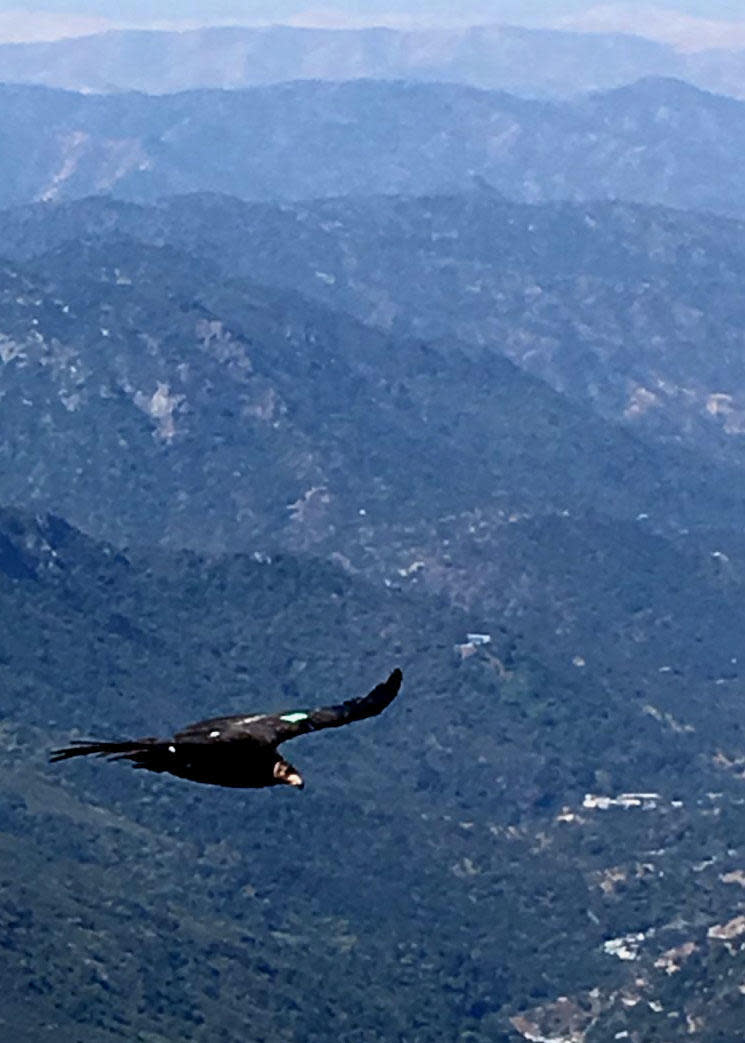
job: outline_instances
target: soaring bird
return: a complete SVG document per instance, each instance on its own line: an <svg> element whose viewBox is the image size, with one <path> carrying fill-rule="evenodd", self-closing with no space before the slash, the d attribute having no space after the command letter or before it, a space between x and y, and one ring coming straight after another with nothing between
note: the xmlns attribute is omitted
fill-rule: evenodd
<svg viewBox="0 0 745 1043"><path fill-rule="evenodd" d="M207 719L188 726L168 739L148 738L119 741L74 741L70 746L51 752L50 761L55 762L79 756L94 755L112 760L129 760L138 768L160 773L166 773L197 782L237 788L259 788L282 784L302 788L305 782L298 770L280 755L277 748L282 743L312 731L341 726L381 713L397 696L402 680L402 671L396 667L385 682L377 685L367 696L312 710L294 710L271 714L237 715Z"/></svg>

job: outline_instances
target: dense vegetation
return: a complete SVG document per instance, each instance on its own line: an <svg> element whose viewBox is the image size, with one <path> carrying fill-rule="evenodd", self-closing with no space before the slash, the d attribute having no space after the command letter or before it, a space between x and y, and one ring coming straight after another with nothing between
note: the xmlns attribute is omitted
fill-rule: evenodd
<svg viewBox="0 0 745 1043"><path fill-rule="evenodd" d="M30 270L11 264L0 270L3 373L2 398L9 434L0 448L3 500L55 511L92 533L125 543L190 545L197 548L262 550L279 545L342 554L356 567L383 572L410 566L409 546L422 546L441 563L452 553L436 535L437 526L467 528L476 512L489 533L501 529L511 516L595 510L627 520L648 512L657 526L737 525L745 502L745 481L727 461L718 466L676 446L649 444L519 370L491 346L464 346L453 337L424 342L380 333L284 290L268 290L244 280L226 280L212 264L169 247L116 239L91 244L65 243L33 261Z"/></svg>
<svg viewBox="0 0 745 1043"><path fill-rule="evenodd" d="M40 265L53 281L60 277L60 256L40 257L78 238L104 244L113 260L112 239L125 238L156 246L168 244L209 262L225 278L244 278L296 292L383 330L392 340L444 341L479 365L503 355L559 392L650 441L684 444L723 463L742 460L745 425L745 371L742 360L745 322L740 289L745 273L745 240L741 223L707 215L617 203L528 205L511 203L483 187L467 193L421 198L382 197L326 200L288 205L251 204L210 194L173 198L150 208L108 199L89 199L53 208L39 205L0 213L0 241L7 257ZM170 278L167 270L155 274L156 256L148 256L151 282ZM86 270L74 252L64 257L65 270ZM536 403L529 420L535 425L546 408ZM316 312L316 322L327 326L339 320ZM288 308L290 301L277 295L274 307ZM503 367L495 379L511 383ZM203 269L195 268L193 278L204 280ZM134 252L125 263L138 266Z"/></svg>
<svg viewBox="0 0 745 1043"><path fill-rule="evenodd" d="M511 1016L549 1017L543 1006L561 994L596 993L597 1039L618 1023L651 1035L660 1016L646 1005L624 1009L617 990L634 990L663 1007L674 1038L684 1038L687 1017L716 1014L718 1029L735 1025L739 961L705 931L737 914L737 887L721 877L739 868L744 842L738 780L713 762L714 753L737 754L735 675L723 689L680 658L673 678L637 694L634 664L603 661L577 666L539 632L526 600L518 637L515 625L458 612L428 598L354 580L336 568L306 559L124 554L94 543L54 518L36 520L5 512L0 543L5 759L2 775L3 1017L38 1037L44 1024L79 1040L142 1039L436 1039L469 1031L474 1040L512 1039ZM367 688L396 661L404 667L407 687L395 706L377 721L299 742L291 755L306 769L308 792L221 792L97 763L45 768L45 751L71 735L162 732L205 713L252 707L301 706ZM660 792L648 810L582 810L585 791L615 792L615 788ZM696 944L695 970L671 993L655 959L681 941ZM604 941L632 932L646 934L634 969L603 950ZM489 627L495 641L483 652L462 661L453 649L472 626ZM687 635L701 647L697 660L724 652L725 637L699 635L689 619ZM714 698L723 723L719 741L707 731ZM722 607L739 612L739 585ZM700 578L692 586L703 597L709 588Z"/></svg>

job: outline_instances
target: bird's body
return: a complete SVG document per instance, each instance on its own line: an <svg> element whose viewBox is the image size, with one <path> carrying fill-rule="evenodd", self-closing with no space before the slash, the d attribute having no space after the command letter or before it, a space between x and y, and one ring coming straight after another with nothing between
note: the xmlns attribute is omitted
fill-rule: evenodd
<svg viewBox="0 0 745 1043"><path fill-rule="evenodd" d="M277 748L281 743L312 731L339 726L379 714L397 695L402 679L401 670L395 669L388 679L364 697L309 711L293 710L277 714L236 715L204 720L188 726L169 739L146 738L113 742L82 741L53 752L50 758L53 762L86 755L129 760L138 768L161 773L167 773L192 781L235 788L259 788L281 784L303 788L303 779L299 772L279 754Z"/></svg>

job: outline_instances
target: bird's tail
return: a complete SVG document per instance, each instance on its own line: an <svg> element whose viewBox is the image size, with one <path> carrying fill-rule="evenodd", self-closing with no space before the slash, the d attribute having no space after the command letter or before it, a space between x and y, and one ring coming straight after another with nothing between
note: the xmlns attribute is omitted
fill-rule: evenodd
<svg viewBox="0 0 745 1043"><path fill-rule="evenodd" d="M163 741L155 738L144 738L136 740L115 741L74 740L70 746L51 751L49 759L52 763L80 756L92 755L113 760L120 759L128 759L144 766L143 762L151 758L158 748L164 745Z"/></svg>

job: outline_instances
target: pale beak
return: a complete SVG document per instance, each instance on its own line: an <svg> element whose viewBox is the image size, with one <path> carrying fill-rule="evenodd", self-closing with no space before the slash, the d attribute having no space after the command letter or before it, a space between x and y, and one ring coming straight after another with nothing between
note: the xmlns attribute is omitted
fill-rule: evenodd
<svg viewBox="0 0 745 1043"><path fill-rule="evenodd" d="M304 788L304 781L301 775L297 773L292 773L287 775L285 780L287 784L300 789Z"/></svg>

